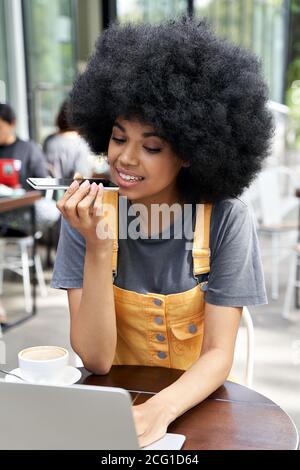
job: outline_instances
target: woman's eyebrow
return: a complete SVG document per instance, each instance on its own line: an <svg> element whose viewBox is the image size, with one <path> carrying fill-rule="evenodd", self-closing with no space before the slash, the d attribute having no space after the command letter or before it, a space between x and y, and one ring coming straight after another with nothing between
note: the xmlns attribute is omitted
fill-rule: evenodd
<svg viewBox="0 0 300 470"><path fill-rule="evenodd" d="M152 136L161 138L158 133L152 132L146 132L142 134L144 138L145 137L152 137Z"/></svg>
<svg viewBox="0 0 300 470"><path fill-rule="evenodd" d="M113 125L113 127L118 127L122 132L126 132L125 128L120 124L117 122L116 121Z"/></svg>
<svg viewBox="0 0 300 470"><path fill-rule="evenodd" d="M152 131L150 132L146 132L141 135L145 138L150 137L157 137L161 139L163 138L157 133ZM115 127L119 128L122 132L126 132L126 130L120 123L116 121L113 125L113 127Z"/></svg>

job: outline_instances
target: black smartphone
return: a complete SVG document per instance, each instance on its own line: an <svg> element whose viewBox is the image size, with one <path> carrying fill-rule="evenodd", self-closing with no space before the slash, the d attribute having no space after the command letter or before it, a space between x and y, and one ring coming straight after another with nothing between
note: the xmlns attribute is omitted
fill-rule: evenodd
<svg viewBox="0 0 300 470"><path fill-rule="evenodd" d="M55 190L62 189L67 189L72 183L75 180L71 178L29 178L25 181L32 187L37 190L47 190L51 189ZM81 185L84 181L89 180L91 184L94 182L103 184L105 190L117 190L120 188L108 179L102 178L85 178L81 179L76 179Z"/></svg>

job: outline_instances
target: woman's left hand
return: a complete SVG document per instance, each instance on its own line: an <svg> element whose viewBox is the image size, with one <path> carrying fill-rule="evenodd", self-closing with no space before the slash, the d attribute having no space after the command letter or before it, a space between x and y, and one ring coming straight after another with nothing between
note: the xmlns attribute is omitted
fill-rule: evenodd
<svg viewBox="0 0 300 470"><path fill-rule="evenodd" d="M165 434L169 425L176 417L168 405L159 399L159 394L149 399L148 401L140 405L133 406L133 414L140 447L144 447L163 437Z"/></svg>

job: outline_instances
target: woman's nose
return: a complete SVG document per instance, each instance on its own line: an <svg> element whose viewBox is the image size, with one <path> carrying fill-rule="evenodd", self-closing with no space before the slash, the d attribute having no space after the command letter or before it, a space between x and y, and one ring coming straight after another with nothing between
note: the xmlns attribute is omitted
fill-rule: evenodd
<svg viewBox="0 0 300 470"><path fill-rule="evenodd" d="M127 166L133 166L138 165L139 161L139 159L137 153L134 151L129 149L125 149L119 156L119 160L122 165Z"/></svg>

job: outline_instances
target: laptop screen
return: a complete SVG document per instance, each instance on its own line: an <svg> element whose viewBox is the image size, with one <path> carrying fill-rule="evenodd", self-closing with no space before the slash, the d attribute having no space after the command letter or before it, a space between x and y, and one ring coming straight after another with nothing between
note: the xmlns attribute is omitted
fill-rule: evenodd
<svg viewBox="0 0 300 470"><path fill-rule="evenodd" d="M128 391L118 388L77 384L68 386L40 385L23 382L16 382L7 375L5 380L0 379L0 399L1 407L0 430L0 450L56 450L60 449L79 450L139 450L139 445L133 418L131 397ZM164 437L142 450L175 450L181 448L185 440L185 435L167 433Z"/></svg>

